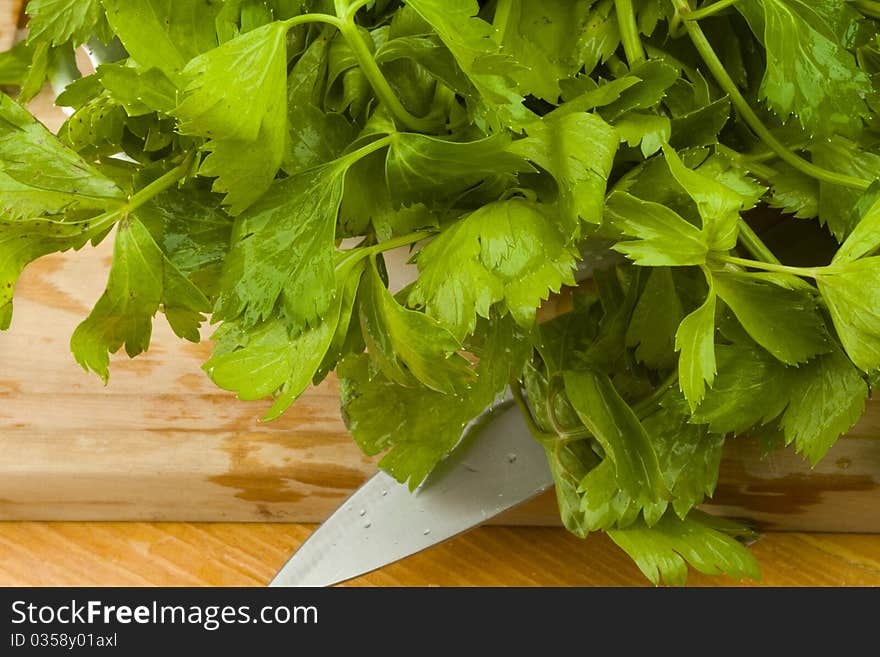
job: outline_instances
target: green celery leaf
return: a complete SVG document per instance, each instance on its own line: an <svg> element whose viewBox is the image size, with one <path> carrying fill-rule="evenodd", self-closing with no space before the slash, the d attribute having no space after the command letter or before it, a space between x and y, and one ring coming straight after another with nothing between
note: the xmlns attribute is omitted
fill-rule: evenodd
<svg viewBox="0 0 880 657"><path fill-rule="evenodd" d="M670 409L664 408L653 413L642 422L650 436L658 455L658 459L666 484L670 491L674 510L681 519L685 518L692 508L702 503L705 497L712 495L717 484L725 436L721 434L708 432L704 426L689 424L689 417Z"/></svg>
<svg viewBox="0 0 880 657"><path fill-rule="evenodd" d="M573 274L578 252L567 246L554 221L545 208L522 199L512 199L487 205L450 226L418 253L416 259L420 273L408 296L409 305L420 307L446 327L460 340L474 331L477 315L488 318L493 305L501 301L520 325L529 326L534 322L536 310L551 292L559 292L563 285L575 285Z"/></svg>
<svg viewBox="0 0 880 657"><path fill-rule="evenodd" d="M532 167L519 155L509 152L510 136L499 134L472 142L453 142L415 133L398 133L393 135L385 166L388 184L394 198L399 203L449 204L466 191L489 177L498 176L513 178L519 172L533 171Z"/></svg>
<svg viewBox="0 0 880 657"><path fill-rule="evenodd" d="M703 160L694 170L706 178L716 181L728 190L739 196L742 211L750 210L759 204L767 191L767 187L759 183L749 174L747 170L723 154L716 152Z"/></svg>
<svg viewBox="0 0 880 657"><path fill-rule="evenodd" d="M73 151L66 147L26 110L4 95L0 93L0 217L16 219L65 214L69 216L86 216L116 207L124 200L121 190Z"/></svg>
<svg viewBox="0 0 880 657"><path fill-rule="evenodd" d="M657 203L642 200L623 191L614 191L607 197L605 209L605 218L613 227L628 237L635 238L617 243L613 248L627 256L640 266L681 266L705 264L709 247L704 233L672 210Z"/></svg>
<svg viewBox="0 0 880 657"><path fill-rule="evenodd" d="M620 32L614 3L606 1L592 4L589 15L577 43L579 54L579 58L586 74L590 75L599 64L604 64L618 49L620 42Z"/></svg>
<svg viewBox="0 0 880 657"><path fill-rule="evenodd" d="M731 115L729 98L723 97L709 103L680 116L676 116L671 123L671 136L668 141L672 147L678 149L711 145L717 143L719 135L724 128Z"/></svg>
<svg viewBox="0 0 880 657"><path fill-rule="evenodd" d="M343 413L349 430L361 449L369 456L388 451L379 465L401 483L408 482L411 489L416 487L459 440L464 427L470 419L460 398L442 393L420 386L402 386L371 370L371 359L366 355L348 357L340 363L338 371L341 378Z"/></svg>
<svg viewBox="0 0 880 657"><path fill-rule="evenodd" d="M579 372L567 371L564 376L566 393L582 422L605 450L607 457L613 461L618 483L621 489L642 506L667 498L668 492L658 465L657 455L643 426L630 407L620 396L607 376L592 372Z"/></svg>
<svg viewBox="0 0 880 657"><path fill-rule="evenodd" d="M509 12L503 21L495 20L495 27L503 31L502 52L511 56L519 66L512 68L511 76L524 96L532 95L555 104L560 96L559 81L571 77L581 66L577 50L578 37L586 19L590 3L583 0L545 0L538 3L525 0L514 0L509 6Z"/></svg>
<svg viewBox="0 0 880 657"><path fill-rule="evenodd" d="M196 56L213 49L218 45L214 21L222 5L219 0L101 0L106 11L107 19L114 34L119 37L130 56L145 69L157 68L175 79L177 74Z"/></svg>
<svg viewBox="0 0 880 657"><path fill-rule="evenodd" d="M346 176L344 195L340 213L340 226L344 235L362 235L369 231L371 225L380 241L386 241L395 236L405 235L427 227L437 228L438 218L424 205L420 203L395 207L395 200L387 182L384 165L387 154L380 152L376 152L360 160L350 168Z"/></svg>
<svg viewBox="0 0 880 657"><path fill-rule="evenodd" d="M122 105L129 116L143 116L157 111L169 115L177 105L177 89L172 81L161 69L155 68L143 70L129 62L128 64L105 64L98 67L97 74L101 84L113 100Z"/></svg>
<svg viewBox="0 0 880 657"><path fill-rule="evenodd" d="M193 185L170 189L155 197L137 210L137 217L147 228L168 259L182 274L188 278L211 300L216 296L224 262L229 252L233 221L221 208L217 196Z"/></svg>
<svg viewBox="0 0 880 657"><path fill-rule="evenodd" d="M316 375L329 352L335 346L338 354L340 335L344 339L352 313L355 295L364 270L365 259L338 259L337 269L338 289L330 307L317 325L292 334L284 319L274 318L245 331L236 323L224 324L214 337L219 341L212 356L203 366L215 383L222 388L236 392L241 400L257 400L281 391L263 420L272 420L281 415L305 390Z"/></svg>
<svg viewBox="0 0 880 657"><path fill-rule="evenodd" d="M226 259L222 287L215 310L215 318L229 322L242 316L244 328L272 318L279 303L292 327L316 323L330 305L336 286L333 261L335 227L343 192L346 164L331 163L276 182L256 204L237 217L230 253Z"/></svg>
<svg viewBox="0 0 880 657"><path fill-rule="evenodd" d="M650 272L645 287L633 312L626 334L626 343L628 347L634 347L637 360L655 369L667 369L675 365L675 347L674 338L677 330L684 317L684 312L671 270L664 268L656 268Z"/></svg>
<svg viewBox="0 0 880 657"><path fill-rule="evenodd" d="M6 330L11 323L13 290L18 277L28 263L49 253L81 248L90 240L99 240L117 218L124 201L122 190L73 151L66 147L24 109L0 93L0 329Z"/></svg>
<svg viewBox="0 0 880 657"><path fill-rule="evenodd" d="M48 218L38 218L10 219L0 215L0 330L9 329L12 317L13 291L18 278L26 265L40 257L56 252L61 252L71 249L80 249L91 240L97 241L104 235L111 224L104 219L114 220L119 217L111 214L101 216L102 221L94 222L87 221L67 222L54 217Z"/></svg>
<svg viewBox="0 0 880 657"><path fill-rule="evenodd" d="M880 257L876 256L848 262L840 262L818 270L816 277L819 289L827 305L838 334L848 355L859 368L868 373L880 368Z"/></svg>
<svg viewBox="0 0 880 657"><path fill-rule="evenodd" d="M809 149L813 160L817 165L829 170L870 181L874 181L880 178L880 155L862 148L857 144L838 135L828 140L818 140L812 143ZM821 221L826 224L837 239L842 242L853 228L859 217L853 213L862 195L861 191L822 181L819 185L819 199L818 214Z"/></svg>
<svg viewBox="0 0 880 657"><path fill-rule="evenodd" d="M766 424L779 416L789 403L790 370L762 348L746 343L735 343L730 345L720 344L715 345L717 361L717 375L713 385L693 415L693 422L707 424L712 433L742 433L756 426Z"/></svg>
<svg viewBox="0 0 880 657"><path fill-rule="evenodd" d="M369 269L359 293L360 320L364 338L370 354L386 377L399 385L412 385L419 382L431 389L446 394L460 393L468 388L474 377L467 360L457 353L461 346L456 337L430 316L402 307L387 289L375 265Z"/></svg>
<svg viewBox="0 0 880 657"><path fill-rule="evenodd" d="M116 353L123 345L130 358L147 350L150 342L153 317L161 307L176 334L193 342L199 342L199 327L210 308L208 300L165 256L148 231L136 217L132 216L120 223L117 232L112 265L106 289L87 319L78 326L71 339L71 349L76 359L84 369L94 371L106 382L109 376L109 353Z"/></svg>
<svg viewBox="0 0 880 657"><path fill-rule="evenodd" d="M858 370L842 352L835 351L807 363L791 373L791 402L782 417L780 424L788 443L794 442L798 452L808 458L815 467L839 437L848 431L862 415L869 392L868 385Z"/></svg>
<svg viewBox="0 0 880 657"><path fill-rule="evenodd" d="M75 47L87 41L103 17L103 12L100 0L31 0L27 6L27 11L31 18L28 23L28 41L31 43L43 41L57 47L69 42Z"/></svg>
<svg viewBox="0 0 880 657"><path fill-rule="evenodd" d="M217 178L214 190L228 194L226 200L232 214L240 213L266 192L279 169L286 149L287 57L285 24L275 22L242 35L190 61L181 74L189 81L183 99L173 112L180 121L179 130L184 134L212 138L205 148L210 152L199 171L203 175Z"/></svg>
<svg viewBox="0 0 880 657"><path fill-rule="evenodd" d="M603 200L617 149L618 137L614 129L595 114L551 112L540 120L526 126L527 138L514 142L509 149L523 156L550 173L557 182L559 198L567 234L575 241L581 234L581 220L594 225L601 222Z"/></svg>
<svg viewBox="0 0 880 657"><path fill-rule="evenodd" d="M284 171L291 175L308 168L329 162L339 156L353 140L355 136L353 127L341 114L327 113L320 108L321 89L327 72L327 54L330 37L326 32L313 41L294 66L288 78L287 102L288 134L283 165Z"/></svg>
<svg viewBox="0 0 880 657"><path fill-rule="evenodd" d="M662 145L668 141L671 136L671 123L669 118L664 116L633 111L624 114L614 122L614 127L620 136L621 141L626 143L631 147L640 146L643 157L649 157L661 149Z"/></svg>
<svg viewBox="0 0 880 657"><path fill-rule="evenodd" d="M101 95L104 89L98 74L91 74L79 78L69 83L58 96L55 102L60 107L65 107L75 109L80 109L96 96Z"/></svg>
<svg viewBox="0 0 880 657"><path fill-rule="evenodd" d="M494 38L495 31L492 25L478 17L479 5L476 0L407 0L407 6L413 9L433 28L452 54L477 91L480 104L478 113L492 126L517 126L529 121L533 116L522 103L522 98L508 76L511 64L510 60L500 52L500 47Z"/></svg>
<svg viewBox="0 0 880 657"><path fill-rule="evenodd" d="M634 560L644 575L657 586L661 583L680 586L685 584L687 576L687 564L705 574L725 574L737 579L749 578L760 579L759 566L751 552L731 536L747 531L726 522L720 530L713 527L719 524L719 520L706 517L690 517L685 521L667 513L659 523L650 528L640 523L624 529L612 530L608 532L612 540Z"/></svg>
<svg viewBox="0 0 880 657"><path fill-rule="evenodd" d="M369 455L387 452L378 465L402 483L408 482L411 489L417 487L439 461L446 456L459 441L464 426L481 412L522 368L531 351L528 343L511 320L494 319L480 325L482 344L476 382L465 397L440 393L420 385L400 386L373 369L371 358L366 355L348 356L339 365L343 414L349 429L362 450Z"/></svg>
<svg viewBox="0 0 880 657"><path fill-rule="evenodd" d="M370 83L358 64L354 50L346 39L338 36L329 42L327 78L323 104L328 111L340 114L347 113L354 118L360 118L374 95ZM373 44L372 36L365 28L358 28L362 39L367 44Z"/></svg>
<svg viewBox="0 0 880 657"><path fill-rule="evenodd" d="M705 303L683 319L675 335L675 349L680 352L679 361L679 386L693 411L706 395L706 385L712 386L717 372L715 346L716 291L711 286Z"/></svg>
<svg viewBox="0 0 880 657"><path fill-rule="evenodd" d="M657 452L658 462L676 514L683 520L691 509L713 493L717 483L724 441L724 435L708 433L704 427L688 424L688 417L668 409L662 409L651 414L643 424ZM578 490L582 496L580 505L581 527L589 531L621 529L633 524L641 514L647 526L654 526L663 516L669 505L668 500L660 500L642 506L618 486L613 462L606 458L581 479Z"/></svg>
<svg viewBox="0 0 880 657"><path fill-rule="evenodd" d="M32 50L31 60L25 76L21 81L17 101L23 105L30 103L40 92L48 78L50 71L59 61L69 54L69 50L64 47L55 49L51 48L48 42L37 42Z"/></svg>
<svg viewBox="0 0 880 657"><path fill-rule="evenodd" d="M22 86L28 75L28 71L31 65L34 53L36 48L25 41L20 41L8 50L0 53L0 86Z"/></svg>
<svg viewBox="0 0 880 657"><path fill-rule="evenodd" d="M466 74L459 68L454 57L450 51L436 35L412 35L393 38L378 46L374 57L379 65L385 65L403 60L408 60L427 70L433 76L460 95L465 96L472 91L472 86Z"/></svg>
<svg viewBox="0 0 880 657"><path fill-rule="evenodd" d="M604 468L610 474L607 483L607 489L613 491L619 490L614 472L613 463L608 459L598 466L594 465L598 458L585 441L576 441L559 448L552 446L546 446L547 459L554 480L557 502L563 524L567 530L580 537L586 537L601 520L590 514L590 508L585 509L584 494L580 487L588 473L594 471L608 463ZM597 482L596 488L606 482ZM614 493L610 492L606 494L610 498Z"/></svg>
<svg viewBox="0 0 880 657"><path fill-rule="evenodd" d="M778 286L746 273L718 272L713 275L715 292L728 305L752 339L781 361L790 365L800 364L819 354L827 353L832 347L822 317L819 313L814 294L803 289L788 289Z"/></svg>
<svg viewBox="0 0 880 657"><path fill-rule="evenodd" d="M544 366L551 375L560 373L569 367L571 362L577 358L579 353L585 353L594 342L598 334L602 310L598 294L583 285L572 290L572 309L539 324L536 348L540 354ZM557 395L556 399L563 399Z"/></svg>
<svg viewBox="0 0 880 657"><path fill-rule="evenodd" d="M336 260L337 290L333 305L340 304L340 309L335 332L331 338L329 346L318 369L313 378L313 384L317 385L336 367L340 360L350 352L360 353L364 346L359 321L356 320L356 304L363 272L366 266L362 249L336 251ZM357 336L357 347L353 342L353 336Z"/></svg>
<svg viewBox="0 0 880 657"><path fill-rule="evenodd" d="M636 521L642 508L633 498L621 489L613 460L607 457L600 464L589 471L580 481L577 488L580 498L581 523L585 531L605 531L618 527L626 527Z"/></svg>
<svg viewBox="0 0 880 657"><path fill-rule="evenodd" d="M111 98L106 92L93 98L71 115L59 131L59 138L68 146L83 156L93 160L102 155L108 156L118 153L125 132L126 114L122 106Z"/></svg>
<svg viewBox="0 0 880 657"><path fill-rule="evenodd" d="M218 193L225 194L224 202L230 215L238 215L250 208L269 191L283 161L285 152L286 122L283 115L274 114L262 125L259 139L255 142L233 139L210 140L203 148L210 154L204 159L199 170L200 175L214 179L213 190Z"/></svg>
<svg viewBox="0 0 880 657"><path fill-rule="evenodd" d="M751 194L744 194L727 186L716 177L705 174L701 171L687 168L672 148L664 147L664 155L670 171L675 179L696 203L702 221L705 240L711 250L728 251L737 245L739 213L754 206L757 199Z"/></svg>
<svg viewBox="0 0 880 657"><path fill-rule="evenodd" d="M598 83L590 78L584 76L562 81L563 86L568 89L571 97L553 111L560 116L565 114L587 112L596 108L606 106L618 100L626 90L641 82L639 78L631 75L627 75L613 80Z"/></svg>
<svg viewBox="0 0 880 657"><path fill-rule="evenodd" d="M601 108L600 112L605 119L612 122L628 112L635 110L647 110L656 106L665 96L667 91L679 78L679 70L671 64L661 59L650 59L632 67L629 75L637 78L640 82L622 91L619 98L613 102Z"/></svg>
<svg viewBox="0 0 880 657"><path fill-rule="evenodd" d="M736 5L748 21L753 32L762 40L766 50L766 69L759 93L783 121L794 114L809 133L825 137L838 133L857 135L868 112L864 99L872 90L869 78L858 67L854 56L849 52L829 20L843 9L843 2L832 2L827 14L821 4L802 0L743 0Z"/></svg>
<svg viewBox="0 0 880 657"><path fill-rule="evenodd" d="M835 255L832 262L838 264L850 262L867 255L872 255L880 246L880 198L871 204Z"/></svg>
<svg viewBox="0 0 880 657"><path fill-rule="evenodd" d="M819 192L820 184L813 178L795 169L790 164L779 162L773 165L774 175L767 180L771 185L771 193L768 199L768 204L772 207L780 210L785 213L792 214L797 218L813 218L819 216Z"/></svg>

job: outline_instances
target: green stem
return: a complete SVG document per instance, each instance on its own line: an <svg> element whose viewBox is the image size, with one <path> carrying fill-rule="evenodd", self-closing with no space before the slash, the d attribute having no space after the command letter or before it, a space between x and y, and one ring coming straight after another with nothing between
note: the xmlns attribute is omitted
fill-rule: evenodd
<svg viewBox="0 0 880 657"><path fill-rule="evenodd" d="M411 245L435 235L435 233L430 231L419 231L381 242L370 247L370 255L374 255L398 248Z"/></svg>
<svg viewBox="0 0 880 657"><path fill-rule="evenodd" d="M644 416L657 405L664 394L678 382L679 376L677 370L667 376L653 392L650 396L638 402L632 406L632 410L640 420L644 419Z"/></svg>
<svg viewBox="0 0 880 657"><path fill-rule="evenodd" d="M741 216L738 222L739 232L739 240L752 256L764 262L777 265L781 264L779 260L760 238L746 221Z"/></svg>
<svg viewBox="0 0 880 657"><path fill-rule="evenodd" d="M405 108L382 73L374 59L373 54L359 31L351 16L346 14L339 24L340 31L351 48L357 62L379 99L407 129L422 132L430 132L436 130L439 126L435 119L426 117L416 117Z"/></svg>
<svg viewBox="0 0 880 657"><path fill-rule="evenodd" d="M520 383L516 379L511 379L509 386L514 400L517 405L530 432L539 443L545 446L552 444L556 441L557 437L556 435L542 430L535 421L530 409L524 397Z"/></svg>
<svg viewBox="0 0 880 657"><path fill-rule="evenodd" d="M320 13L311 13L293 17L283 22L287 29L310 23L325 23L337 28L350 46L359 66L381 102L386 105L402 124L412 130L426 132L434 131L438 126L438 122L431 118L422 118L414 116L403 105L374 60L373 54L360 33L353 17L361 7L366 5L367 1L358 0L350 4L343 0L334 0L336 16Z"/></svg>
<svg viewBox="0 0 880 657"><path fill-rule="evenodd" d="M702 30L698 22L685 20L685 27L695 47L720 86L728 95L741 116L758 137L764 141L781 159L805 174L822 181L863 191L869 188L871 183L866 180L824 169L798 156L775 138L751 107L727 72ZM691 12L687 0L671 0L677 10L685 19Z"/></svg>
<svg viewBox="0 0 880 657"><path fill-rule="evenodd" d="M394 139L394 135L387 135L385 136L342 156L337 160L350 167L360 160L378 151L391 145Z"/></svg>
<svg viewBox="0 0 880 657"><path fill-rule="evenodd" d="M701 7L700 9L692 11L687 14L682 16L682 19L686 21L694 21L703 19L713 15L735 4L738 0L718 0L720 1Z"/></svg>
<svg viewBox="0 0 880 657"><path fill-rule="evenodd" d="M803 278L815 278L821 273L822 267L814 268L793 267L775 263L771 263L745 259L733 256L719 256L718 260L743 267L762 270L777 273L788 274Z"/></svg>
<svg viewBox="0 0 880 657"><path fill-rule="evenodd" d="M167 190L176 184L187 175L191 167L194 156L191 152L180 164L131 196L126 204L121 208L126 212L131 212L137 209L159 194Z"/></svg>
<svg viewBox="0 0 880 657"><path fill-rule="evenodd" d="M769 156L764 152L756 154L754 156L742 154L728 147L723 144L719 143L716 147L717 152L721 153L742 168L754 174L759 178L768 182L778 175L777 171L771 167L760 164L764 161L778 157L775 152L769 151Z"/></svg>
<svg viewBox="0 0 880 657"><path fill-rule="evenodd" d="M757 162L740 161L741 166L762 180L770 182L776 176L778 172L772 168Z"/></svg>
<svg viewBox="0 0 880 657"><path fill-rule="evenodd" d="M354 16L359 10L371 2L373 0L357 0L348 5L347 10L348 15Z"/></svg>
<svg viewBox="0 0 880 657"><path fill-rule="evenodd" d="M880 2L869 0L856 0L855 4L860 11L864 14L871 17L880 19Z"/></svg>
<svg viewBox="0 0 880 657"><path fill-rule="evenodd" d="M630 68L646 60L646 55L641 40L634 10L632 0L616 0L615 5L623 48L629 64Z"/></svg>
<svg viewBox="0 0 880 657"><path fill-rule="evenodd" d="M332 25L340 29L342 21L337 17L321 13L310 13L297 16L284 21L285 28L289 30L300 25L312 23L323 23Z"/></svg>
<svg viewBox="0 0 880 657"><path fill-rule="evenodd" d="M127 201L117 207L98 216L77 222L66 222L70 223L89 223L91 231L99 231L103 228L116 222L122 217L129 214L176 184L189 173L194 157L190 152L181 163L129 197Z"/></svg>
<svg viewBox="0 0 880 657"><path fill-rule="evenodd" d="M775 151L768 149L766 150L758 151L747 153L738 153L739 157L743 162L748 164L766 162L774 159L778 157ZM801 150L810 145L806 142L789 146L789 150L796 151Z"/></svg>
<svg viewBox="0 0 880 657"><path fill-rule="evenodd" d="M495 29L493 40L500 45L503 42L513 6L513 0L498 0L493 18L493 26Z"/></svg>
<svg viewBox="0 0 880 657"><path fill-rule="evenodd" d="M547 416L554 431L562 442L566 445L573 441L586 439L592 437L592 433L584 427L578 430L570 430L563 427L556 413L555 406L556 399L563 391L562 381L561 373L556 373L550 379L548 383L548 391L545 408Z"/></svg>

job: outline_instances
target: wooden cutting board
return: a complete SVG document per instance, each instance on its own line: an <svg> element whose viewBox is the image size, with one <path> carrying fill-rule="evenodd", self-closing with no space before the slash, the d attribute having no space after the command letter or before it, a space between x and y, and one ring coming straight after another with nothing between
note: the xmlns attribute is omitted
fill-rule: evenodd
<svg viewBox="0 0 880 657"><path fill-rule="evenodd" d="M161 316L156 321L152 348L139 358L113 357L109 387L78 367L68 349L69 336L103 291L111 251L110 241L96 249L47 257L28 267L18 285L12 330L0 336L0 520L59 520L320 521L375 470L374 463L359 452L340 419L335 379L307 393L283 419L266 425L258 422L268 403L240 401L215 387L199 368L211 350L209 343L195 345L177 340ZM880 531L880 408L873 401L866 417L813 472L789 449L761 460L754 441L729 441L714 507L730 515L753 518L767 528L834 531ZM551 494L507 515L505 522L537 524L559 523Z"/></svg>
<svg viewBox="0 0 880 657"><path fill-rule="evenodd" d="M213 385L199 368L209 354L210 344L194 345L177 340L160 315L150 351L132 362L124 356L112 358L110 386L80 369L69 352L68 338L97 300L105 286L111 251L110 240L93 251L50 256L28 267L18 284L12 331L0 335L0 520L134 520L315 522L323 519L375 470L374 462L361 454L346 431L339 415L337 385L333 378L308 393L282 419L270 424L257 423L268 403L241 402ZM766 529L880 532L880 404L873 401L864 419L813 471L789 449L761 459L755 442L743 439L728 442L720 482L710 510L758 521ZM559 524L552 492L508 514L500 521L521 524ZM29 108L54 130L64 118L45 95ZM0 28L7 24L21 3L0 0ZM10 43L12 32L0 30L0 40Z"/></svg>

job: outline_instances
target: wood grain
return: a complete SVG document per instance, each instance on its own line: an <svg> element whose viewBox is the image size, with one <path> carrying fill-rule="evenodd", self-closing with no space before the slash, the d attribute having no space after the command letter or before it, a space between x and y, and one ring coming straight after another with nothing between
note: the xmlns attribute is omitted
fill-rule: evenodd
<svg viewBox="0 0 880 657"><path fill-rule="evenodd" d="M17 287L12 330L0 339L0 520L320 521L375 470L374 462L361 454L346 431L339 414L337 382L332 378L309 392L279 421L267 424L257 422L269 402L242 402L215 387L200 368L210 351L210 342L195 345L176 339L162 316L157 318L151 350L133 361L122 355L112 358L110 386L80 369L69 352L68 338L103 291L111 252L110 240L97 248L46 257L26 269ZM880 531L880 407L873 401L865 418L814 471L789 449L762 460L753 441L730 440L715 502L725 514L756 519L766 528L835 531ZM538 524L559 523L552 494L504 517L501 522Z"/></svg>
<svg viewBox="0 0 880 657"><path fill-rule="evenodd" d="M311 531L313 526L294 524L0 523L0 586L264 586ZM559 528L515 527L484 527L468 533L443 544L345 584L349 586L644 586L649 584L626 555L602 534L581 541ZM737 582L729 578L690 573L689 586L880 586L880 536L787 533L767 535L752 546L762 568L761 582Z"/></svg>
<svg viewBox="0 0 880 657"><path fill-rule="evenodd" d="M6 50L12 47L15 43L18 26L24 4L24 0L0 0L0 51Z"/></svg>

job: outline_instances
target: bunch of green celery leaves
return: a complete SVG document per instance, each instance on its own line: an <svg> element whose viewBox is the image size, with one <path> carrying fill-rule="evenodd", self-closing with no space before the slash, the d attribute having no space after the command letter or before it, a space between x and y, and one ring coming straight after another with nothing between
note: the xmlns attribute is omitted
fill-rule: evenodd
<svg viewBox="0 0 880 657"><path fill-rule="evenodd" d="M880 2L852 0L531 0L31 0L28 39L0 57L0 83L18 87L18 99L0 96L0 328L10 327L14 283L28 263L44 255L114 239L113 263L105 291L71 337L71 349L79 364L108 380L109 355L123 348L131 358L149 349L153 319L160 310L179 337L198 342L203 322L217 324L213 354L203 368L217 385L247 400L274 398L267 420L281 415L306 389L335 370L341 380L343 413L358 445L397 479L415 487L455 445L463 427L509 386L550 463L564 525L578 536L605 530L653 582L684 583L688 563L702 572L757 577L756 560L742 544L749 529L695 510L715 489L724 440L749 432L768 450L788 444L815 464L861 415L880 361L880 147L880 98L872 85L880 70ZM75 49L86 43L117 55L67 86L57 103L75 110L55 137L22 108L44 84L72 66ZM419 278L395 294L389 291L384 254L408 246ZM572 311L539 323L535 311L563 288L572 296ZM576 286L578 267L594 270L589 281Z"/></svg>

